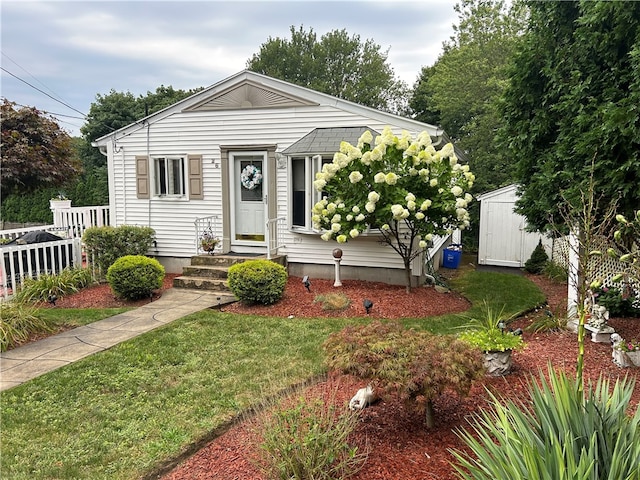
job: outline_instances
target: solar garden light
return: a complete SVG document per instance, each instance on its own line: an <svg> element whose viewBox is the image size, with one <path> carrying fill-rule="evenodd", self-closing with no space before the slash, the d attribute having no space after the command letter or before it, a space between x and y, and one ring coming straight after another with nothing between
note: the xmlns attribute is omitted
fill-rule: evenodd
<svg viewBox="0 0 640 480"><path fill-rule="evenodd" d="M310 292L310 287L311 283L308 276L309 275L305 275L302 280L303 285L304 285L308 292Z"/></svg>

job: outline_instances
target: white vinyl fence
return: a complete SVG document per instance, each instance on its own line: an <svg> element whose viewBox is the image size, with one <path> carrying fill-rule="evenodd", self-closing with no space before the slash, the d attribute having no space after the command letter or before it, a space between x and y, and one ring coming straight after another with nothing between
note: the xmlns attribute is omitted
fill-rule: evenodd
<svg viewBox="0 0 640 480"><path fill-rule="evenodd" d="M71 201L63 201L50 203L55 224L0 231L0 239L13 240L29 232L44 230L57 235L62 239L55 241L22 245L0 245L0 251L2 258L0 269L0 299L6 299L12 295L15 288L19 286L24 278L39 278L43 273L56 274L65 268L81 267L83 256L81 237L87 228L95 226L110 226L110 211L108 206L71 207Z"/></svg>
<svg viewBox="0 0 640 480"><path fill-rule="evenodd" d="M22 245L1 246L0 251L2 255L2 262L0 266L0 296L5 299L12 295L14 289L26 278L38 278L43 274L58 274L65 268L81 267L82 263L82 249L80 237L56 241Z"/></svg>

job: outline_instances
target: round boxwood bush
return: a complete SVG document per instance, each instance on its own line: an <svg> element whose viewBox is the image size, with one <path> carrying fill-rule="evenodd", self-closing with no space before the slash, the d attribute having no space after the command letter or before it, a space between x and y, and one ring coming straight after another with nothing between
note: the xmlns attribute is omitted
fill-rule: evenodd
<svg viewBox="0 0 640 480"><path fill-rule="evenodd" d="M114 293L117 297L131 300L135 300L152 296L153 290L161 288L165 274L164 268L157 260L141 255L128 255L118 258L108 269L106 277L109 284Z"/></svg>
<svg viewBox="0 0 640 480"><path fill-rule="evenodd" d="M250 304L257 303L267 305L275 303L282 298L288 277L286 269L281 265L268 260L250 260L231 266L228 271L228 283L229 287L236 297L242 301Z"/></svg>

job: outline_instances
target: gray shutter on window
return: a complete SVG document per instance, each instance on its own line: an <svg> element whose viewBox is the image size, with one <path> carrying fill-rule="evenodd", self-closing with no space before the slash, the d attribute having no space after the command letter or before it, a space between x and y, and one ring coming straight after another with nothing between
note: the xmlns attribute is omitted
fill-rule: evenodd
<svg viewBox="0 0 640 480"><path fill-rule="evenodd" d="M203 190L202 159L202 155L187 155L188 165L189 193L190 200L200 200L204 199Z"/></svg>
<svg viewBox="0 0 640 480"><path fill-rule="evenodd" d="M135 156L136 164L136 188L137 198L142 199L146 199L150 198L149 171L149 164L147 156Z"/></svg>

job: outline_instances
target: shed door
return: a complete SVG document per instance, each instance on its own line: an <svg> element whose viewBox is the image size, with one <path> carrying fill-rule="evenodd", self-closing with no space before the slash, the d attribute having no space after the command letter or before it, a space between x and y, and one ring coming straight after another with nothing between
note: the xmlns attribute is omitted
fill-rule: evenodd
<svg viewBox="0 0 640 480"><path fill-rule="evenodd" d="M524 217L513 213L514 203L509 201L505 202L494 201L483 204L487 211L482 213L482 220L484 224L481 229L481 256L479 264L515 267L522 267L528 258L523 258L523 242L526 234L524 230L525 224Z"/></svg>

